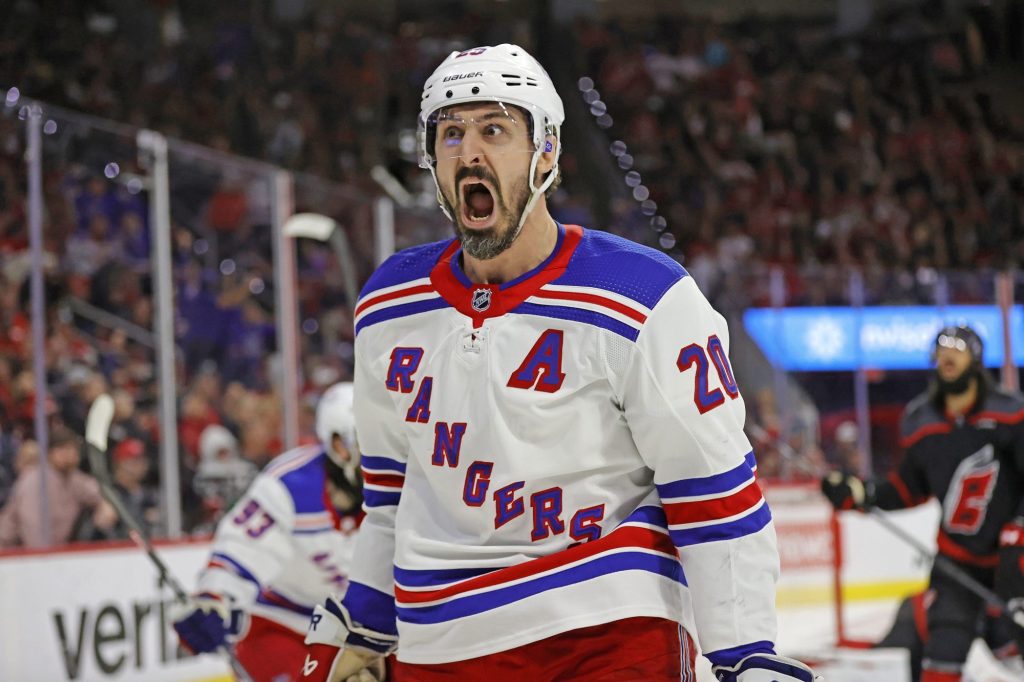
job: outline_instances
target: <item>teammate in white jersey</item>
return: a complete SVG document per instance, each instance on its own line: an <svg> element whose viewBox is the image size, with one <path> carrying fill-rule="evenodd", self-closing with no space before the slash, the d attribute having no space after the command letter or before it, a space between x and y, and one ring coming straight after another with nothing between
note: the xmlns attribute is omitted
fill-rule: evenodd
<svg viewBox="0 0 1024 682"><path fill-rule="evenodd" d="M313 607L331 593L343 593L347 585L355 538L361 518L361 489L352 404L353 384L341 383L328 388L317 406L316 429L320 445L303 446L278 456L257 476L252 485L218 525L209 562L201 575L191 605L176 617L174 625L184 646L196 653L213 651L229 642L235 642L237 656L255 682L286 682L297 678L306 653L303 640Z"/></svg>
<svg viewBox="0 0 1024 682"><path fill-rule="evenodd" d="M520 46L502 45L452 53L425 83L420 118L420 152L437 185L439 203L455 225L456 239L405 250L385 262L365 285L356 312L356 419L361 445L366 517L359 537L348 592L318 608L310 624L306 679L340 679L390 650L398 649L391 680L524 680L694 680L694 634L720 679L735 682L809 682L814 674L801 663L776 655L774 594L779 562L771 516L754 476L755 458L743 433L744 407L727 359L728 329L680 265L663 254L605 233L557 224L548 213L545 194L557 179L563 106L545 70Z"/></svg>

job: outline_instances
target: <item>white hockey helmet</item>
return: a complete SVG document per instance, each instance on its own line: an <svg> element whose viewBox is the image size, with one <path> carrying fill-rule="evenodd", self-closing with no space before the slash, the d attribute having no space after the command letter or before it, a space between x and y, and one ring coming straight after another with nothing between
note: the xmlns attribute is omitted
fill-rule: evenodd
<svg viewBox="0 0 1024 682"><path fill-rule="evenodd" d="M560 127L565 118L563 104L547 72L525 49L513 44L503 44L495 46L484 46L451 53L425 82L418 122L419 161L422 168L430 170L437 189L437 198L442 210L451 220L455 219L441 192L436 173L435 142L436 116L441 109L461 104L490 101L513 105L523 109L530 117L533 151L529 172L531 196L520 218L517 233L537 199L554 181L558 173L557 162L561 152ZM539 159L545 151L555 151L555 166L538 188L534 186L534 177ZM555 138L554 150L546 150L545 139L549 134Z"/></svg>
<svg viewBox="0 0 1024 682"><path fill-rule="evenodd" d="M355 419L353 409L354 399L353 383L349 382L341 382L333 385L324 392L317 406L316 413L316 434L328 455L335 463L344 468L358 462L358 454L355 430ZM350 454L352 461L347 463L336 460L332 444L334 434L339 436Z"/></svg>

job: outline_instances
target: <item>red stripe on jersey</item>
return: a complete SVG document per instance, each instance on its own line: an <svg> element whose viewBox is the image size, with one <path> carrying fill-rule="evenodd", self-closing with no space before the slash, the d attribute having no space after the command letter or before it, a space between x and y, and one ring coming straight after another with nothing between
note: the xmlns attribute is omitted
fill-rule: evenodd
<svg viewBox="0 0 1024 682"><path fill-rule="evenodd" d="M962 547L946 534L944 530L940 529L938 535L937 542L937 546L940 553L948 557L969 565L986 568L995 568L998 564L998 555L994 554L986 555L982 555L976 554Z"/></svg>
<svg viewBox="0 0 1024 682"><path fill-rule="evenodd" d="M608 308L626 316L642 324L648 319L646 315L617 301L595 294L579 292L555 291L541 289L534 294L535 297L549 299L578 301L597 305Z"/></svg>
<svg viewBox="0 0 1024 682"><path fill-rule="evenodd" d="M948 433L952 432L952 426L948 423L934 423L922 427L905 438L900 439L900 446L904 448L908 448L923 438L929 435Z"/></svg>
<svg viewBox="0 0 1024 682"><path fill-rule="evenodd" d="M922 504L930 498L920 496L916 497L911 494L907 486L898 473L889 473L888 481L893 485L900 497L906 507L912 507Z"/></svg>
<svg viewBox="0 0 1024 682"><path fill-rule="evenodd" d="M434 287L428 283L394 291L367 299L358 305L354 313L357 317L368 308L381 303L403 297L424 293L429 293L434 291Z"/></svg>
<svg viewBox="0 0 1024 682"><path fill-rule="evenodd" d="M396 474L379 474L370 472L363 469L363 475L364 483L374 485L385 487L402 488L404 484L404 476Z"/></svg>
<svg viewBox="0 0 1024 682"><path fill-rule="evenodd" d="M1024 410L1014 413L1008 413L983 411L970 416L969 421L972 425L979 421L987 419L1003 424L1017 424L1024 420Z"/></svg>
<svg viewBox="0 0 1024 682"><path fill-rule="evenodd" d="M511 581L527 578L582 560L609 550L638 548L649 549L673 556L677 556L675 547L667 534L646 528L623 526L598 541L587 542L556 553L482 575L450 586L428 591L409 591L395 585L396 602L407 604L423 603L454 596L479 589L498 586Z"/></svg>
<svg viewBox="0 0 1024 682"><path fill-rule="evenodd" d="M748 485L733 494L720 498L670 503L663 503L668 521L669 526L717 520L735 516L753 507L763 499L760 487L755 481L751 480Z"/></svg>
<svg viewBox="0 0 1024 682"><path fill-rule="evenodd" d="M923 670L922 673L921 682L961 682L962 677L960 672L954 672L930 670Z"/></svg>
<svg viewBox="0 0 1024 682"><path fill-rule="evenodd" d="M928 642L929 634L927 619L927 606L926 602L927 592L922 592L912 596L911 603L915 627L921 642Z"/></svg>
<svg viewBox="0 0 1024 682"><path fill-rule="evenodd" d="M231 566L221 562L215 559L211 559L208 563L206 567L208 569L219 569L227 571L233 575L237 575L237 571Z"/></svg>

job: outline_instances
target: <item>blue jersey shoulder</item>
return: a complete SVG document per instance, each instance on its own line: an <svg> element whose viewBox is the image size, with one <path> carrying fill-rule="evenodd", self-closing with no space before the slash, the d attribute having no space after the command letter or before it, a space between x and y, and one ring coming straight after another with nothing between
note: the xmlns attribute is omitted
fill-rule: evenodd
<svg viewBox="0 0 1024 682"><path fill-rule="evenodd" d="M440 241L411 247L395 253L383 262L366 282L360 294L360 300L364 298L375 291L423 278L428 276L442 253L451 244L452 239Z"/></svg>
<svg viewBox="0 0 1024 682"><path fill-rule="evenodd" d="M310 448L305 451L300 450L294 454L283 455L275 460L265 469L265 473L279 479L290 495L294 505L295 512L299 514L318 513L326 510L323 499L325 484L324 460L326 455L321 448Z"/></svg>
<svg viewBox="0 0 1024 682"><path fill-rule="evenodd" d="M595 287L619 294L636 301L649 308L653 308L670 287L688 274L678 262L660 251L641 245L619 236L587 228L573 255L565 273L553 283L561 285Z"/></svg>

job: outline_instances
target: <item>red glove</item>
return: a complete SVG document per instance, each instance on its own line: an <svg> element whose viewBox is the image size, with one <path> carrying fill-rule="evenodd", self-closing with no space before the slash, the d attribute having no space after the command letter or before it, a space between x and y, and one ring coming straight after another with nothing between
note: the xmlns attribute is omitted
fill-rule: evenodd
<svg viewBox="0 0 1024 682"><path fill-rule="evenodd" d="M1006 547L1015 547L1024 546L1024 517L1017 517L1003 526L1000 534L999 543L1001 548Z"/></svg>

